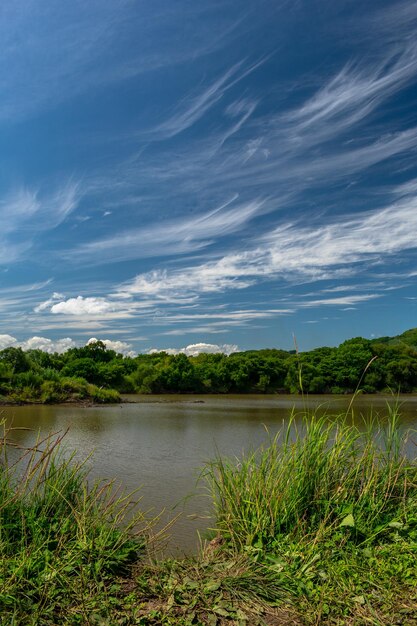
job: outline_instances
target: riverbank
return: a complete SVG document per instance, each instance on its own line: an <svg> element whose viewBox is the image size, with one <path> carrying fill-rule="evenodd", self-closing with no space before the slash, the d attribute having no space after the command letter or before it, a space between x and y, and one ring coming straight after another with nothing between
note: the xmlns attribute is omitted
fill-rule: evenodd
<svg viewBox="0 0 417 626"><path fill-rule="evenodd" d="M310 417L296 433L288 427L259 452L242 458L238 463L219 458L206 466L205 479L212 495L216 517L214 536L195 556L181 559L158 559L155 555L151 521L137 509L132 518L135 498L115 495L110 484L87 489L84 468L61 456L59 442L41 442L23 458L24 474L17 481L16 466L7 465L7 435L3 441L3 464L0 505L1 525L1 565L0 610L4 624L46 625L75 624L249 625L256 624L416 624L417 604L417 464L402 454L406 435L400 436L396 414L378 428L360 430L340 420Z"/></svg>

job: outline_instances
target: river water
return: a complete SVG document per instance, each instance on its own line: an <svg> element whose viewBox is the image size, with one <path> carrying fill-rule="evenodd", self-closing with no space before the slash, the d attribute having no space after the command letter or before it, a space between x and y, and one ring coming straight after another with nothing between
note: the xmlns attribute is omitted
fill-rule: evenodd
<svg viewBox="0 0 417 626"><path fill-rule="evenodd" d="M229 457L241 456L243 452L255 449L276 433L288 420L292 410L296 411L296 421L305 410L339 414L348 411L360 423L372 414L387 415L387 405L400 404L401 426L406 429L417 429L417 395L393 398L388 396L357 396L349 408L350 398L343 396L311 396L307 398L278 395L172 396L126 396L128 403L100 407L54 406L36 406L2 407L0 411L7 424L32 429L15 431L14 436L22 445L31 445L37 434L62 433L69 429L64 439L67 450L74 451L78 459L88 458L91 479L114 479L130 492L141 486L141 508L154 514L163 512L162 523L179 516L170 530L168 550L173 553L195 551L198 544L198 533L203 533L214 523L210 518L210 500L202 484L196 484L202 467L218 454ZM415 445L410 443L409 454L415 455Z"/></svg>

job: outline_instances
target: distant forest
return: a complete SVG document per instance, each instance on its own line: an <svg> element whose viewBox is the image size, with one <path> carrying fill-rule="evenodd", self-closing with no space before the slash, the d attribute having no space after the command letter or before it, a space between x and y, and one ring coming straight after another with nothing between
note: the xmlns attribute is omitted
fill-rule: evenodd
<svg viewBox="0 0 417 626"><path fill-rule="evenodd" d="M337 347L322 347L306 352L285 351L278 349L250 350L229 355L201 353L197 356L189 357L184 354L172 355L163 352L133 357L124 356L106 348L104 342L98 341L80 348L73 348L62 354L51 354L38 350L24 351L20 348L10 347L0 351L0 402L7 403L39 402L43 403L76 402L119 402L121 393L290 393L331 394L350 393L360 388L364 393L385 392L417 392L417 329L411 329L396 337L384 337L370 340L358 337L346 341Z"/></svg>

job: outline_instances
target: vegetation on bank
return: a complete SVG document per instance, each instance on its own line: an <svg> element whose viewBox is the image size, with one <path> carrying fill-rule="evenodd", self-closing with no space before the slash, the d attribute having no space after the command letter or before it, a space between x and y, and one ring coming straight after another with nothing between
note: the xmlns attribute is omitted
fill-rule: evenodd
<svg viewBox="0 0 417 626"><path fill-rule="evenodd" d="M274 349L240 352L229 355L219 354L200 354L191 358L183 354L173 355L162 352L132 357L124 356L106 348L103 342L97 341L80 348L73 348L62 354L51 354L36 350L24 351L20 348L10 347L0 351L0 402L29 402L56 403L68 401L79 402L119 402L121 393L351 393L359 386L364 393L417 391L417 329L413 329L397 337L370 340L359 338L349 340L334 348L325 347L298 353Z"/></svg>
<svg viewBox="0 0 417 626"><path fill-rule="evenodd" d="M318 418L309 414L298 433L293 422L262 449L235 461L216 459L203 471L214 505L217 521L213 539L194 557L158 560L146 551L148 529L140 513L126 526L122 526L130 499L113 499L106 487L87 488L83 469L60 457L56 446L47 444L43 452L32 451L24 460L24 480L19 475L23 464L13 465L4 453L0 487L0 612L3 624L48 626L64 624L207 626L298 625L416 625L417 608L417 463L405 457L403 448L407 435L400 436L397 414L392 415L386 424L374 423L359 429L340 418ZM131 534L138 521L143 529Z"/></svg>
<svg viewBox="0 0 417 626"><path fill-rule="evenodd" d="M117 494L111 483L88 486L83 466L64 456L60 441L49 437L22 453L12 445L13 430L8 430L0 442L0 620L2 625L30 626L48 624L91 624L96 610L100 611L100 604L107 601L116 577L127 573L146 547L146 520L138 510L127 522L132 506L131 499Z"/></svg>

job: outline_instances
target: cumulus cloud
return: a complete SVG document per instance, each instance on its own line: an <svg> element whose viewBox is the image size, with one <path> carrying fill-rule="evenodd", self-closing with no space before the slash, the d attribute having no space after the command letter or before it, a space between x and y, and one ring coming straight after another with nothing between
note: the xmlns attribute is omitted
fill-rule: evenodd
<svg viewBox="0 0 417 626"><path fill-rule="evenodd" d="M0 337L0 350L10 347L20 347L24 350L41 350L48 353L63 353L70 349L78 346L79 344L71 338L67 337L54 340L40 336L34 336L22 341L8 334L2 334ZM131 344L118 340L104 339L100 339L105 345L109 349L113 350L126 356L136 356L136 352L133 351ZM99 340L95 338L90 338L85 345L88 345Z"/></svg>
<svg viewBox="0 0 417 626"><path fill-rule="evenodd" d="M4 334L0 335L0 350L2 350L8 347L15 346L16 346L18 342L17 339L8 334Z"/></svg>
<svg viewBox="0 0 417 626"><path fill-rule="evenodd" d="M162 351L172 355L183 354L190 356L196 356L201 353L211 353L209 354L222 353L228 355L239 351L238 346L233 344L224 344L220 345L201 342L195 344L191 344L183 348L176 349L172 348L162 349L151 349L148 353L150 354Z"/></svg>
<svg viewBox="0 0 417 626"><path fill-rule="evenodd" d="M109 350L113 350L118 353L128 356L132 357L136 356L136 352L132 350L132 345L128 343L119 340L101 339L94 338L90 338L85 345L89 345L98 341L102 341Z"/></svg>
<svg viewBox="0 0 417 626"><path fill-rule="evenodd" d="M38 313L51 308L57 301L61 301L66 297L62 294L57 292L54 292L51 297L47 300L41 303L34 308L34 313Z"/></svg>
<svg viewBox="0 0 417 626"><path fill-rule="evenodd" d="M23 341L19 341L14 337L8 334L4 334L0 336L0 350L4 349L8 347L20 347L24 350L38 349L51 354L57 352L62 353L77 345L70 337L54 340L45 337L35 336Z"/></svg>
<svg viewBox="0 0 417 626"><path fill-rule="evenodd" d="M88 297L78 296L75 298L69 298L69 299L54 303L50 307L50 312L53 314L63 314L76 316L89 315L100 315L113 312L118 308L116 303L112 303L105 298L99 297ZM42 303L41 307L46 303Z"/></svg>
<svg viewBox="0 0 417 626"><path fill-rule="evenodd" d="M37 336L35 336L24 341L19 344L24 350L29 350L36 349L41 350L48 353L62 353L66 352L70 348L76 347L75 341L70 338L64 338L56 340L52 340L48 338Z"/></svg>

